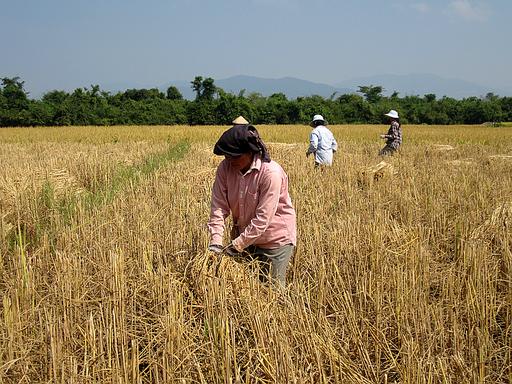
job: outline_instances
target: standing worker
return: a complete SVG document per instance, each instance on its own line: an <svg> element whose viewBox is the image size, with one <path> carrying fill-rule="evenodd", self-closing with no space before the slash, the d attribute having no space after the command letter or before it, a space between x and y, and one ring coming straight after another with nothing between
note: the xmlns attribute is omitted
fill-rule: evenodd
<svg viewBox="0 0 512 384"><path fill-rule="evenodd" d="M338 146L333 134L326 126L326 122L322 115L315 115L310 125L313 129L310 134L310 144L306 154L307 158L310 154L314 154L315 162L315 167L322 165L332 165L333 155L337 150Z"/></svg>
<svg viewBox="0 0 512 384"><path fill-rule="evenodd" d="M279 164L271 160L267 149L254 126L243 123L243 118L236 118L234 122L234 126L223 133L215 145L213 153L225 157L218 166L212 191L211 210L208 226L210 237L209 250L217 254L226 253L230 255L236 255L243 251L247 252L255 259L264 262L264 269L270 268L271 279L284 287L287 266L296 246L296 216L288 190L288 177ZM225 219L232 214L234 229L231 233L231 242L227 247L223 247L223 237L225 226Z"/></svg>
<svg viewBox="0 0 512 384"><path fill-rule="evenodd" d="M380 135L381 139L386 139L386 143L385 147L380 150L379 155L384 156L393 155L399 148L402 142L402 134L401 125L399 120L399 116L398 112L394 110L390 110L385 116L389 117L390 121L390 126L388 132L384 135Z"/></svg>

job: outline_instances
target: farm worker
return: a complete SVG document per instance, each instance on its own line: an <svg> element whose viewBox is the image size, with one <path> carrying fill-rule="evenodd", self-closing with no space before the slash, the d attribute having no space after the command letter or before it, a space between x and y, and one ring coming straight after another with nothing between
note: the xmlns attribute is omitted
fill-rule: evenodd
<svg viewBox="0 0 512 384"><path fill-rule="evenodd" d="M252 258L263 262L262 268L266 273L269 268L272 280L284 287L286 270L296 244L296 216L288 190L288 177L279 164L271 160L267 149L255 127L249 124L238 124L240 120L236 119L234 126L223 133L214 147L213 153L224 157L217 169L215 180L213 185L210 217L207 225L210 236L210 243L208 250L218 254L224 253L234 256L246 251ZM232 214L234 227L231 233L231 242L227 247L223 247L223 237L225 226L225 219Z"/></svg>
<svg viewBox="0 0 512 384"><path fill-rule="evenodd" d="M399 116L398 112L394 110L390 110L386 115L389 119L391 123L387 134L381 135L380 136L381 139L386 139L386 143L385 147L380 150L379 155L382 156L392 155L397 151L400 146L402 142L402 134L401 125L399 120Z"/></svg>
<svg viewBox="0 0 512 384"><path fill-rule="evenodd" d="M306 153L307 158L310 154L314 154L315 162L315 167L322 165L332 165L333 155L337 150L338 146L335 138L333 134L326 126L327 123L322 115L314 115L313 119L310 125L313 129L310 134L310 144Z"/></svg>

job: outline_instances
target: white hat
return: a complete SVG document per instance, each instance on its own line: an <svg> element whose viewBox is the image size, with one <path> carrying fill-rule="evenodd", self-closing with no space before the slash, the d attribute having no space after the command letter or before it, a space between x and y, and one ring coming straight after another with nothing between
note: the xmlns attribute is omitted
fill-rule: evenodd
<svg viewBox="0 0 512 384"><path fill-rule="evenodd" d="M249 123L243 116L239 116L231 122L233 123L231 124L238 125L242 125L249 124Z"/></svg>
<svg viewBox="0 0 512 384"><path fill-rule="evenodd" d="M387 114L384 115L387 116L391 118L398 119L399 117L399 116L398 112L394 110L390 110Z"/></svg>
<svg viewBox="0 0 512 384"><path fill-rule="evenodd" d="M310 124L310 126L315 127L314 122L318 121L322 121L325 125L326 121L323 116L318 114L319 115L314 115L313 119Z"/></svg>

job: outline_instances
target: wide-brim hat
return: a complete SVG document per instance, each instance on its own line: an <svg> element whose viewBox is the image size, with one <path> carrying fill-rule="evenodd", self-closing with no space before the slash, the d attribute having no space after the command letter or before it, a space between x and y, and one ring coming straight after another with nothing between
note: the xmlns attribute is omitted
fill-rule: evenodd
<svg viewBox="0 0 512 384"><path fill-rule="evenodd" d="M399 115L397 111L393 110L390 110L389 112L384 115L394 119L399 119Z"/></svg>
<svg viewBox="0 0 512 384"><path fill-rule="evenodd" d="M250 123L242 116L238 116L237 118L232 121L232 124L237 125L245 125Z"/></svg>
<svg viewBox="0 0 512 384"><path fill-rule="evenodd" d="M325 124L326 122L326 121L322 115L314 115L314 116L311 122L310 123L311 126L314 126L314 122L319 121L320 121Z"/></svg>

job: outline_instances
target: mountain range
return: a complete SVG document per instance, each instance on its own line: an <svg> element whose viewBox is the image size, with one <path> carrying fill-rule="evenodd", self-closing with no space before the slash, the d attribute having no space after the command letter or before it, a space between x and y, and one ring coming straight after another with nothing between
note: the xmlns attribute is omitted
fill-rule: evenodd
<svg viewBox="0 0 512 384"><path fill-rule="evenodd" d="M245 95L255 92L265 96L269 96L275 93L284 93L290 100L302 96L318 95L325 98L357 92L359 86L383 86L385 95L389 95L396 91L400 96L434 94L438 97L448 96L459 99L472 96L481 97L490 92L500 96L512 96L512 85L504 86L499 88L481 85L473 82L459 79L446 78L431 74L394 75L388 74L354 78L338 82L333 85L309 81L291 77L286 77L274 79L242 75L235 76L223 79L215 79L215 85L230 93L236 94L245 89ZM186 99L193 99L195 95L191 87L190 81L173 81L155 87L165 92L168 87L172 85L177 87ZM113 92L123 91L130 88L152 88L156 86L144 86L126 83L101 85L101 89Z"/></svg>

